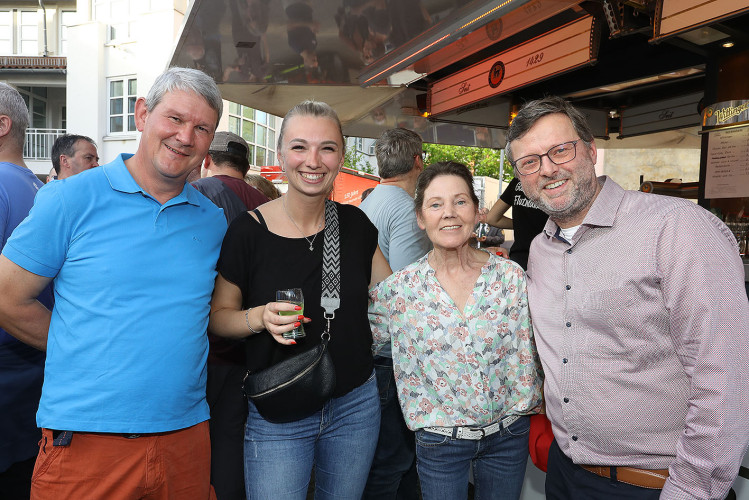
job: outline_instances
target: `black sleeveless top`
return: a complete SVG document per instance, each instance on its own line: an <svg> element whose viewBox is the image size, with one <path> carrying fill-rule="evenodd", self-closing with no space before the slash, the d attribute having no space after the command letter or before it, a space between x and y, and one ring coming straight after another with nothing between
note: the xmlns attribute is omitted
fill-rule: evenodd
<svg viewBox="0 0 749 500"><path fill-rule="evenodd" d="M247 369L254 371L272 365L298 352L309 349L320 343L320 336L325 327L321 298L322 263L324 228L315 238L313 251L309 251L309 243L303 238L286 238L270 232L258 211L259 223L248 212L238 216L230 224L224 239L217 268L225 279L238 286L242 293L242 308L247 309L275 301L275 290L291 288L302 288L305 301L304 315L313 321L304 325L306 337L298 340L296 346L279 345L267 331L250 335L245 342ZM354 206L338 204L341 251L341 304L331 323L331 337L329 349L336 371L337 382L334 397L340 397L365 382L373 370L371 347L372 337L367 315L368 303L368 287L371 277L372 260L377 244L377 230L362 211Z"/></svg>

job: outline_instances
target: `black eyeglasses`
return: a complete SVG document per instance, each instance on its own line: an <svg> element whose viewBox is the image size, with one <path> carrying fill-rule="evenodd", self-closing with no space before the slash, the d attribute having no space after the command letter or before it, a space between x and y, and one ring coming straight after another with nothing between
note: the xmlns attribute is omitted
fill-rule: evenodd
<svg viewBox="0 0 749 500"><path fill-rule="evenodd" d="M566 163L572 160L576 157L576 144L581 140L577 140L568 142L552 147L545 154L537 155L535 154L522 157L516 160L512 165L520 175L529 175L538 172L541 166L542 157L546 156L551 162L557 165Z"/></svg>

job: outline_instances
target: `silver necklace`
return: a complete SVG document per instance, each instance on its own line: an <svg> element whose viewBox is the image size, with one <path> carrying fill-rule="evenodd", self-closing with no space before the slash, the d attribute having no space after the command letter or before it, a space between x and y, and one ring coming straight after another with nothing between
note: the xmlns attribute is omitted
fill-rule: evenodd
<svg viewBox="0 0 749 500"><path fill-rule="evenodd" d="M287 209L285 201L286 197L284 195L282 198L282 203L285 211L288 217L309 245L309 250L312 251L314 250L313 244L315 240L317 235L322 227L322 219L318 225L318 231L314 235L311 240L307 237L294 220Z"/></svg>

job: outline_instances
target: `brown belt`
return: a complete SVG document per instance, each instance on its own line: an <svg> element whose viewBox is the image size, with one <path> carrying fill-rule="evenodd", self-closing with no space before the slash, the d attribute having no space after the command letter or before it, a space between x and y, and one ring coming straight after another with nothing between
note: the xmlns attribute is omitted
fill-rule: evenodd
<svg viewBox="0 0 749 500"><path fill-rule="evenodd" d="M585 465L581 465L582 468L599 476L606 478L611 478L612 474L612 469L615 470L615 476L617 481L645 488L656 489L662 489L666 481L669 476L668 469L651 470L620 466L616 467Z"/></svg>

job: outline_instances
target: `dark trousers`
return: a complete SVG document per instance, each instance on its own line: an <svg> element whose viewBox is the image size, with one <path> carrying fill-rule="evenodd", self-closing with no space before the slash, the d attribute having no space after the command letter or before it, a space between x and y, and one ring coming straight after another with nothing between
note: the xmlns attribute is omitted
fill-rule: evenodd
<svg viewBox="0 0 749 500"><path fill-rule="evenodd" d="M662 490L644 488L622 483L612 478L603 478L574 464L571 459L562 452L554 440L550 448L545 487L546 500L658 500Z"/></svg>
<svg viewBox="0 0 749 500"><path fill-rule="evenodd" d="M374 458L362 499L367 500L397 499L402 500L419 500L418 479L415 462L415 440L414 433L408 430L398 401L392 362L391 358L377 356L374 360L378 389L380 397L381 419L379 436Z"/></svg>
<svg viewBox="0 0 749 500"><path fill-rule="evenodd" d="M242 382L246 369L240 366L230 364L208 363L207 399L210 409L211 473L211 483L214 487L218 500L245 500L244 461L243 447L244 443L244 428L247 417L248 407L242 388Z"/></svg>
<svg viewBox="0 0 749 500"><path fill-rule="evenodd" d="M7 500L28 500L30 496L32 472L33 473L36 457L30 459L12 464L8 469L0 474L0 498Z"/></svg>

